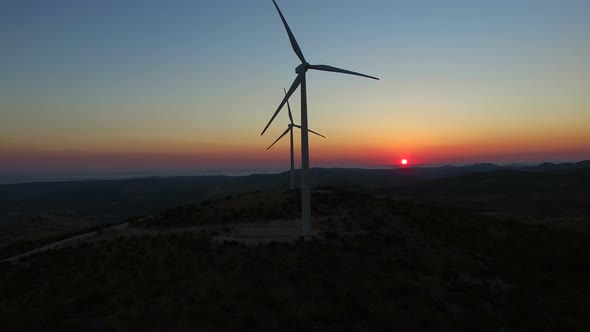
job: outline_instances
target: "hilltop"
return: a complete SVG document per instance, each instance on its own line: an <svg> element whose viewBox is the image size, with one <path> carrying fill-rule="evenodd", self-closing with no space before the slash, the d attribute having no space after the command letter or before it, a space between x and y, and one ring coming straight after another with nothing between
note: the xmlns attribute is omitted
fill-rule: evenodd
<svg viewBox="0 0 590 332"><path fill-rule="evenodd" d="M225 197L257 192L278 192L288 187L289 173L273 174L255 174L247 176L154 177L141 179L74 181L47 183L31 183L0 185L0 257L15 254L84 232L89 227L104 227L138 216L150 215L166 209L196 204ZM537 220L561 224L579 224L581 229L585 228L584 217L590 214L590 176L587 162L533 166L511 166L503 167L492 164L479 164L459 167L447 166L430 168L368 169L312 169L313 184L317 188L334 188L347 189L352 192L372 194L442 206L449 206L489 215L525 219L532 216Z"/></svg>

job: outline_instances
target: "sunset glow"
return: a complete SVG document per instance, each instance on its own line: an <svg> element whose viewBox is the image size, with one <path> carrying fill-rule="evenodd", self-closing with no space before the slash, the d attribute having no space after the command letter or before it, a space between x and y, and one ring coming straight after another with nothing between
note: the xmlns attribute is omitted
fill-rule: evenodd
<svg viewBox="0 0 590 332"><path fill-rule="evenodd" d="M271 6L265 2L230 4L240 18L227 14L227 2L154 2L109 6L94 2L58 2L32 1L30 6L6 5L0 12L0 36L4 42L0 60L0 109L0 174L39 172L227 169L232 168L288 168L288 141L281 141L269 151L265 149L281 134L289 119L281 112L264 136L259 135L294 78L292 64L298 61ZM441 3L433 1L425 4L382 2L344 5L338 15L330 15L333 4L306 0L282 3L291 18L291 29L314 60L379 76L381 81L368 81L355 77L310 73L308 79L309 128L327 135L327 139L310 137L311 167L392 167L411 151L411 165L576 161L590 158L590 43L590 1L488 4L483 2ZM298 90L290 100L295 123L300 123L300 96ZM296 150L300 145L300 135L295 133ZM318 15L300 15L313 10ZM477 21L463 18L485 17Z"/></svg>

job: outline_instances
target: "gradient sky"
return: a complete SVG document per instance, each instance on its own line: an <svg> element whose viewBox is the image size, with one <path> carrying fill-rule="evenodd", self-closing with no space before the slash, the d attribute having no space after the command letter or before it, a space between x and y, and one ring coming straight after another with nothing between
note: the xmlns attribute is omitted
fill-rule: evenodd
<svg viewBox="0 0 590 332"><path fill-rule="evenodd" d="M282 112L264 137L259 135L295 76L297 61L271 0L159 1L0 0L0 173L212 169L264 167L288 168L288 140L269 151L264 150L286 127L288 116ZM459 164L475 162L516 162L580 160L590 158L590 1L438 1L278 0L281 7L309 63L328 64L380 77L381 81L322 72L308 74L309 127L324 134L328 139L310 137L311 166L380 166L399 163L403 156L413 164ZM292 101L298 123L299 95L297 91Z"/></svg>

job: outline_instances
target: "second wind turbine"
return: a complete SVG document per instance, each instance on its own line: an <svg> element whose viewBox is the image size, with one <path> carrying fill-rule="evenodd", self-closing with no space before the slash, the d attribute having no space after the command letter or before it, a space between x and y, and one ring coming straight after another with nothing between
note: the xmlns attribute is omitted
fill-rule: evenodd
<svg viewBox="0 0 590 332"><path fill-rule="evenodd" d="M330 66L326 65L312 65L307 62L295 38L275 0L273 0L274 5L278 13L287 32L292 47L296 55L300 59L301 63L295 70L297 76L280 104L261 134L262 136L294 91L301 85L301 160L302 164L301 177L301 196L302 218L301 232L303 236L312 236L311 221L310 184L309 179L309 156L308 133L307 105L306 90L306 72L310 69L356 75L378 80L378 78L371 76Z"/></svg>
<svg viewBox="0 0 590 332"><path fill-rule="evenodd" d="M268 150L275 144L283 137L288 133L290 133L290 189L295 189L295 180L294 157L294 152L293 129L295 127L301 129L301 126L295 124L293 119L289 103L287 99L288 114L290 121L286 130L266 149ZM318 133L308 128L308 131L316 135L326 138L325 136ZM286 89L285 92L286 95Z"/></svg>

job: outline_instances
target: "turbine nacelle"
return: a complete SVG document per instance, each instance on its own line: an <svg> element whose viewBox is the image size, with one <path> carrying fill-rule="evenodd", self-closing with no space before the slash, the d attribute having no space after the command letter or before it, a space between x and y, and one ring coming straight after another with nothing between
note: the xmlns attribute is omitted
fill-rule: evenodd
<svg viewBox="0 0 590 332"><path fill-rule="evenodd" d="M292 133L293 128L297 128L301 130L303 130L303 128L299 125L293 123L289 123L286 130L266 149L268 150L271 148L286 135L289 133ZM325 136L321 134L310 129L307 129L308 132L314 134L323 138L327 138Z"/></svg>
<svg viewBox="0 0 590 332"><path fill-rule="evenodd" d="M309 69L311 65L308 63L303 63L296 67L295 72L295 73L300 74L304 73Z"/></svg>

